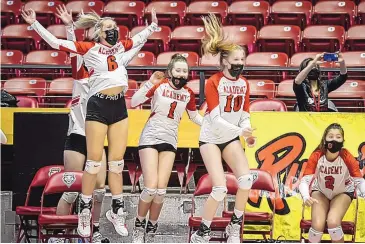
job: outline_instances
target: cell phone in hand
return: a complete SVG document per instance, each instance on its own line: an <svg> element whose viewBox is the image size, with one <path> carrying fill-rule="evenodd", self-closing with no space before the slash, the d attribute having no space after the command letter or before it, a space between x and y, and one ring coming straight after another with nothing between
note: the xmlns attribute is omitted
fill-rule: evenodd
<svg viewBox="0 0 365 244"><path fill-rule="evenodd" d="M327 62L333 62L338 61L338 53L325 53L323 57L323 60Z"/></svg>

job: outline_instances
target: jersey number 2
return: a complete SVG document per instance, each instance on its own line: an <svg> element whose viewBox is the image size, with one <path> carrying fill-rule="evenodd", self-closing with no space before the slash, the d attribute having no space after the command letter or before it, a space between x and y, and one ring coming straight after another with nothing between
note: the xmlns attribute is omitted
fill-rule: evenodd
<svg viewBox="0 0 365 244"><path fill-rule="evenodd" d="M108 71L113 71L117 69L118 67L118 63L114 60L116 60L115 56L111 55L107 57Z"/></svg>
<svg viewBox="0 0 365 244"><path fill-rule="evenodd" d="M170 104L170 108L168 116L168 118L173 119L174 119L174 114L177 104L176 100L175 102L174 102Z"/></svg>
<svg viewBox="0 0 365 244"><path fill-rule="evenodd" d="M241 108L242 103L243 101L243 97L241 96L234 97L233 95L228 95L227 98L226 104L224 110L224 112L231 112L232 110L232 102L233 98L234 98L234 102L233 109L234 112L238 112Z"/></svg>
<svg viewBox="0 0 365 244"><path fill-rule="evenodd" d="M326 176L325 179L325 187L328 189L333 190L334 188L334 182L335 180L333 176Z"/></svg>

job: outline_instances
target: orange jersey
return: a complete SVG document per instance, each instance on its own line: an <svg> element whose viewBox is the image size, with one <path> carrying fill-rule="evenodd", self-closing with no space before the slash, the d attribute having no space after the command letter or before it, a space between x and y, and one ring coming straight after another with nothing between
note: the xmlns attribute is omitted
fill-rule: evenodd
<svg viewBox="0 0 365 244"><path fill-rule="evenodd" d="M241 76L236 80L229 79L223 75L222 71L210 77L206 83L205 88L205 94L208 108L203 120L200 135L200 141L210 143L217 144L224 143L236 137L241 135L244 128L251 127L250 123L249 104L249 83L245 78Z"/></svg>

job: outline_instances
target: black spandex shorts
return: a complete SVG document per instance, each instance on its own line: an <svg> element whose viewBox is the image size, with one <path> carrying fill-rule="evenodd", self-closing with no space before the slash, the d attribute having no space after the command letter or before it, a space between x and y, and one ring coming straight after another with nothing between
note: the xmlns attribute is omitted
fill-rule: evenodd
<svg viewBox="0 0 365 244"><path fill-rule="evenodd" d="M68 150L78 152L84 155L85 156L87 155L86 138L85 136L74 133L72 133L66 137L65 143L64 150Z"/></svg>
<svg viewBox="0 0 365 244"><path fill-rule="evenodd" d="M351 198L351 202L355 197L354 193L355 194L356 193L352 192L344 192L342 193L347 195ZM317 190L313 190L312 192L319 191Z"/></svg>
<svg viewBox="0 0 365 244"><path fill-rule="evenodd" d="M152 145L146 145L138 146L138 150L141 150L147 148L152 148L156 150L160 153L160 152L169 151L176 153L177 150L170 144L168 143L160 143L162 144Z"/></svg>
<svg viewBox="0 0 365 244"><path fill-rule="evenodd" d="M99 92L89 98L87 105L86 121L96 121L102 123L106 125L110 125L123 120L128 117L128 113L123 93L111 96L103 94Z"/></svg>
<svg viewBox="0 0 365 244"><path fill-rule="evenodd" d="M232 142L238 140L239 142L240 138L238 137L235 138L227 142L219 144L214 144L218 146L221 151L222 153L223 151L226 147L227 146ZM205 144L212 144L210 143L199 141L199 147L200 147Z"/></svg>

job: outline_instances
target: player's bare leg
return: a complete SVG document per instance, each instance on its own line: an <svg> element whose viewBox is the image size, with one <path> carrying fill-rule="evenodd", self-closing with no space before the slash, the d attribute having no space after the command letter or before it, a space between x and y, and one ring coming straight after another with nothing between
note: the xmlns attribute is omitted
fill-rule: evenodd
<svg viewBox="0 0 365 244"><path fill-rule="evenodd" d="M157 222L163 205L164 196L166 195L166 191L172 170L175 158L175 153L170 151L159 152L158 158L159 156L158 169L158 181L156 195L151 204L150 209L149 217L146 229L146 243L152 243L158 226Z"/></svg>
<svg viewBox="0 0 365 244"><path fill-rule="evenodd" d="M244 152L240 141L236 140L227 145L223 151L222 156L232 170L234 174L238 180L238 188L236 196L234 212L229 225L227 226L226 231L229 236L227 242L230 243L240 243L240 238L241 226L243 221L245 209L249 194L250 188L251 190L253 180L249 169L248 161Z"/></svg>
<svg viewBox="0 0 365 244"><path fill-rule="evenodd" d="M331 237L332 242L335 243L343 243L344 241L344 234L341 225L343 219L352 201L352 200L347 194L343 193L342 193L333 198L330 202L329 213L328 211L327 220L328 231Z"/></svg>
<svg viewBox="0 0 365 244"><path fill-rule="evenodd" d="M202 218L202 222L198 231L193 234L191 238L191 242L196 243L205 243L209 241L210 237L210 225L213 218L215 214L220 202L225 198L227 192L226 183L226 179L225 177L221 159L222 157L220 149L216 145L212 144L205 144L200 147L200 152L202 156L204 163L209 175L212 180L213 187L212 192L205 203L204 210Z"/></svg>
<svg viewBox="0 0 365 244"><path fill-rule="evenodd" d="M112 195L112 210L109 210L106 214L108 220L112 222L118 234L122 236L127 236L128 232L125 223L125 219L127 214L124 210L123 193L123 182L122 173L124 165L124 161L123 159L125 152L127 144L128 134L128 118L127 118L109 126L107 136L108 134L108 166L109 164L108 182Z"/></svg>
<svg viewBox="0 0 365 244"><path fill-rule="evenodd" d="M328 210L329 210L329 201L326 196L322 193L318 191L313 191L311 196L319 202L312 205L311 215L312 225L309 231L309 236L308 238L310 243L317 243L321 242L322 237L326 222Z"/></svg>

